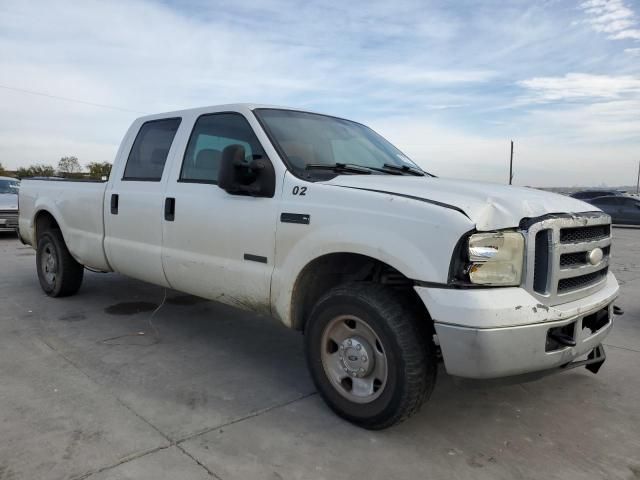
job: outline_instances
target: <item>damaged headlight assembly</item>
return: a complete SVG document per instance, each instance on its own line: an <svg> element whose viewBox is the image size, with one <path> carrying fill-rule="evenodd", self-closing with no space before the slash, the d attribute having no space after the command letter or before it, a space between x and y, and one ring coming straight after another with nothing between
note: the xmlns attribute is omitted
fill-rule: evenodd
<svg viewBox="0 0 640 480"><path fill-rule="evenodd" d="M513 231L501 231L497 232L477 233L469 236L466 243L466 251L461 252L465 258L458 264L460 268L456 276L458 280L473 285L496 286L517 286L521 284L524 260L524 238L521 233Z"/></svg>

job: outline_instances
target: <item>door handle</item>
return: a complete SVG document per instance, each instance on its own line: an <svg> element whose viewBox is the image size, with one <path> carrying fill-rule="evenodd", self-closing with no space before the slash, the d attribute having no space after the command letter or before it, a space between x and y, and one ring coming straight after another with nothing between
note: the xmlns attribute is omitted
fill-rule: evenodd
<svg viewBox="0 0 640 480"><path fill-rule="evenodd" d="M111 197L110 204L110 208L111 214L116 215L118 214L119 199L119 195L117 194L112 194Z"/></svg>
<svg viewBox="0 0 640 480"><path fill-rule="evenodd" d="M174 221L175 217L175 198L168 197L165 199L164 216L165 220L168 221Z"/></svg>

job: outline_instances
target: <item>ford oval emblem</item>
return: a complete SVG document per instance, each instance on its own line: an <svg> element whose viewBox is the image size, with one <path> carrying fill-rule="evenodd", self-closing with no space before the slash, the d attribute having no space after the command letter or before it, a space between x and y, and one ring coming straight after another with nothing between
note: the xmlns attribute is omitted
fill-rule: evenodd
<svg viewBox="0 0 640 480"><path fill-rule="evenodd" d="M603 257L603 252L601 248L596 248L594 249L588 253L587 257L591 265L596 265L600 263L602 261Z"/></svg>

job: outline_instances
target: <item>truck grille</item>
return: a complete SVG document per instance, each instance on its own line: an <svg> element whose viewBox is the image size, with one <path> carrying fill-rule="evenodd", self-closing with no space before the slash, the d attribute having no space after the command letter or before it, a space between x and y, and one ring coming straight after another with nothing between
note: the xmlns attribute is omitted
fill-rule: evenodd
<svg viewBox="0 0 640 480"><path fill-rule="evenodd" d="M608 272L611 238L610 216L600 213L587 213L578 215L551 215L534 221L523 228L527 237L526 288L543 302L552 305L571 301L589 295L603 286ZM602 259L596 262L598 253L595 249L602 250Z"/></svg>
<svg viewBox="0 0 640 480"><path fill-rule="evenodd" d="M579 276L561 279L558 283L558 293L561 293L565 291L578 289L600 282L606 275L608 270L606 267L601 270L592 273Z"/></svg>
<svg viewBox="0 0 640 480"><path fill-rule="evenodd" d="M15 210L0 210L0 220L5 220L5 222L0 221L0 228L17 228L18 224L18 212Z"/></svg>
<svg viewBox="0 0 640 480"><path fill-rule="evenodd" d="M561 254L560 259L560 267L571 267L575 266L586 265L589 263L588 258L588 252L580 252ZM608 247L602 248L603 254L605 258L609 256L610 247L606 246Z"/></svg>
<svg viewBox="0 0 640 480"><path fill-rule="evenodd" d="M561 243L572 243L594 241L610 237L610 225L595 225L597 226L582 227L562 228L560 232L560 239Z"/></svg>

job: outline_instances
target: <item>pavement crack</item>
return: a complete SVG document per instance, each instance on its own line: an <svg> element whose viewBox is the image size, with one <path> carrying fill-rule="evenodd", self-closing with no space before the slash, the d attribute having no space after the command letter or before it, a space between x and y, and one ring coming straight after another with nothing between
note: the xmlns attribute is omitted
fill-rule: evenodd
<svg viewBox="0 0 640 480"><path fill-rule="evenodd" d="M606 343L603 343L603 346L604 345L611 348L624 350L633 352L638 353L640 353L640 350L635 349L627 347L618 346Z"/></svg>
<svg viewBox="0 0 640 480"><path fill-rule="evenodd" d="M188 452L185 448L180 445L176 444L176 446L180 451L191 459L202 468L213 478L214 478L218 480L223 480L219 476L212 471L201 462Z"/></svg>
<svg viewBox="0 0 640 480"><path fill-rule="evenodd" d="M156 452L170 448L172 445L170 444L143 451L132 454L123 458L115 464L111 464L70 478L70 480L83 480L100 473L117 467L124 464L143 457L150 454L156 453Z"/></svg>
<svg viewBox="0 0 640 480"><path fill-rule="evenodd" d="M310 397L318 393L314 390L313 392L307 393L290 400L261 409L252 412L246 415L215 426L204 429L185 436L176 441L176 445L205 434L217 429L223 428L243 421L252 418L256 417L269 412L292 404Z"/></svg>

